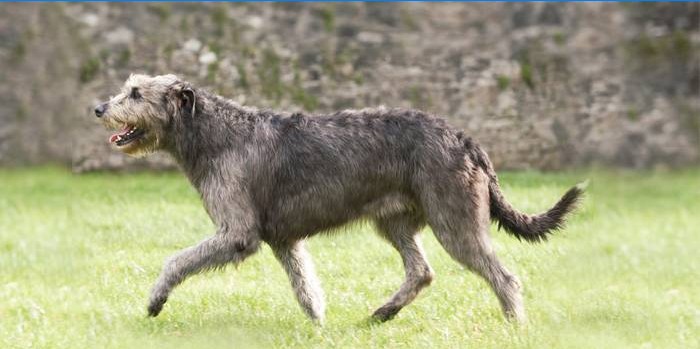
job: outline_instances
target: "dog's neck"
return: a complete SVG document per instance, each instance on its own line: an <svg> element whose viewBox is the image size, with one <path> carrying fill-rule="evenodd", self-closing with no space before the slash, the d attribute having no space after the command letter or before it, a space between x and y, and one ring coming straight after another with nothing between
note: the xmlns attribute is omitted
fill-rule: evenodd
<svg viewBox="0 0 700 349"><path fill-rule="evenodd" d="M258 109L243 107L232 101L205 91L198 90L194 116L189 113L182 114L170 132L173 136L164 149L171 154L179 164L194 186L198 188L212 174L220 173L226 169L216 168L222 166L221 162L223 157L231 157L243 159L246 151L245 145L252 135L254 125L259 115ZM215 133L225 133L221 135Z"/></svg>

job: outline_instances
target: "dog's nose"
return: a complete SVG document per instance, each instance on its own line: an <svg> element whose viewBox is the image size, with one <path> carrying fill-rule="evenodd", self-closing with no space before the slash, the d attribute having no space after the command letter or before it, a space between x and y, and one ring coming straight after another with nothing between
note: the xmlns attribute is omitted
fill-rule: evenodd
<svg viewBox="0 0 700 349"><path fill-rule="evenodd" d="M105 103L97 105L94 110L96 116L99 118L103 116L106 110L106 104Z"/></svg>

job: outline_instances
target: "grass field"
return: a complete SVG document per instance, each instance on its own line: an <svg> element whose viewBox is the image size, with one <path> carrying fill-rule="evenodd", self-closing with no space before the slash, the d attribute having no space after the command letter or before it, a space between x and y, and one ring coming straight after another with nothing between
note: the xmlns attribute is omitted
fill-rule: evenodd
<svg viewBox="0 0 700 349"><path fill-rule="evenodd" d="M326 325L314 327L298 308L284 273L267 247L238 267L196 276L176 289L159 318L147 319L145 308L149 290L167 256L211 234L214 229L193 190L179 174L93 174L76 176L60 169L0 170L0 348L165 348L314 347L359 348L372 347L471 348L700 348L700 170L637 174L594 171L562 174L505 173L500 178L508 199L519 209L535 213L549 207L571 185L586 178L592 179L585 204L565 230L556 234L548 243L536 245L522 243L493 228L493 234L500 259L523 280L529 323L518 328L503 321L496 299L485 283L451 260L427 230L423 233L429 259L437 275L435 282L391 322L378 325L367 321L368 315L395 291L404 277L399 255L373 233L370 226L359 226L339 234L314 238L309 242L328 300Z"/></svg>

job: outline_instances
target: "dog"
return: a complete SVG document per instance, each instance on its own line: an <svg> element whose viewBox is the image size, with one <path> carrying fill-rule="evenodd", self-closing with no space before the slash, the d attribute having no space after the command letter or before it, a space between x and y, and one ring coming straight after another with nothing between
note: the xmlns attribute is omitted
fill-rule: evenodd
<svg viewBox="0 0 700 349"><path fill-rule="evenodd" d="M391 108L347 110L321 115L277 112L244 106L196 87L174 75L151 76L131 75L118 94L95 108L94 113L108 129L119 130L108 139L116 149L133 156L144 156L156 151L165 151L173 157L200 195L206 210L217 229L213 236L172 256L166 263L151 293L148 314L155 317L160 313L172 290L189 276L203 271L241 262L258 250L263 241L269 245L287 273L298 301L304 311L313 321L321 323L324 316L324 296L305 245L306 239L320 232L333 231L349 222L364 219L375 223L378 233L401 254L406 274L404 282L390 300L376 310L372 316L382 322L391 319L433 281L434 273L425 256L419 233L424 226L429 225L440 244L452 258L486 280L498 298L505 316L516 321L525 321L520 280L499 262L493 250L489 233L490 221L495 219L506 232L524 241L541 242L562 226L567 215L573 211L583 194L583 187L578 185L568 190L550 210L538 215L521 214L505 200L490 159L477 143L439 118L418 110Z"/></svg>

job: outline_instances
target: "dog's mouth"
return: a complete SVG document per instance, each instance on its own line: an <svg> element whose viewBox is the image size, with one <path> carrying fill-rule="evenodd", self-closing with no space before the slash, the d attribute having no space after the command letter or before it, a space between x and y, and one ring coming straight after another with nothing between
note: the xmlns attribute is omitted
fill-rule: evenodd
<svg viewBox="0 0 700 349"><path fill-rule="evenodd" d="M122 130L110 136L109 141L110 143L115 144L120 147L134 142L144 137L146 130L138 128L134 126L126 125Z"/></svg>

